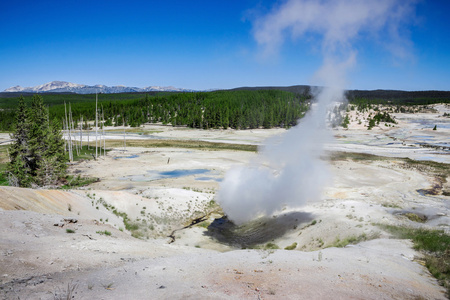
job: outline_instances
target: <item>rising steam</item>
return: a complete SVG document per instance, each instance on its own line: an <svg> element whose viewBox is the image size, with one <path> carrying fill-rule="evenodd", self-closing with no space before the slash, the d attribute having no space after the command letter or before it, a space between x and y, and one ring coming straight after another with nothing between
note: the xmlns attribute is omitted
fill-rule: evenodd
<svg viewBox="0 0 450 300"><path fill-rule="evenodd" d="M246 166L234 167L228 171L220 187L218 200L229 219L238 224L244 223L262 215L274 215L285 207L298 208L310 201L319 201L322 190L331 179L326 165L322 160L324 143L331 140L331 133L326 130L325 122L328 105L333 102L343 102L346 85L346 74L356 63L356 49L352 43L369 36L392 51L395 56L402 58L406 56L408 43L399 34L402 23L413 11L413 1L391 0L372 1L356 0L328 0L324 1L310 0L289 0L276 7L270 13L255 20L254 25L254 36L265 57L276 55L288 36L295 40L306 36L309 41L316 41L320 47L323 58L323 64L313 76L311 84L325 87L313 92L318 104L293 128L282 135L268 140L255 159Z"/></svg>

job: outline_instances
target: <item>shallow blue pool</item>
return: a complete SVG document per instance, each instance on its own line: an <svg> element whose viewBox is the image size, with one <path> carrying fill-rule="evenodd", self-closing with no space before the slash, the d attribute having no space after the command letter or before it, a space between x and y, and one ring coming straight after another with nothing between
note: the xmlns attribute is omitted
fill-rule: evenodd
<svg viewBox="0 0 450 300"><path fill-rule="evenodd" d="M114 159L119 159L126 158L130 159L139 157L139 155L135 155L137 154L133 155L127 156L122 156L114 157Z"/></svg>
<svg viewBox="0 0 450 300"><path fill-rule="evenodd" d="M208 169L195 169L187 170L177 169L179 170L166 171L162 172L158 172L161 178L174 178L188 176L193 175L206 174L210 172ZM153 171L148 171L151 172Z"/></svg>
<svg viewBox="0 0 450 300"><path fill-rule="evenodd" d="M147 174L139 175L135 175L125 176L120 178L121 180L140 181L140 182L145 181L150 181L162 179L172 178L176 178L195 175L210 175L208 176L204 176L196 178L196 180L204 180L202 181L211 180L219 181L222 179L214 177L216 175L214 171L213 172L207 169L177 169L169 171L160 171L162 172L151 170L147 170Z"/></svg>

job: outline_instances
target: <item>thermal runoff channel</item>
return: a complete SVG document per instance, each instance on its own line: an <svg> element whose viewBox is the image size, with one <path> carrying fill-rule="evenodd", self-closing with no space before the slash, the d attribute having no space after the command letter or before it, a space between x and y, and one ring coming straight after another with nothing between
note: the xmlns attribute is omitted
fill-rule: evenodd
<svg viewBox="0 0 450 300"><path fill-rule="evenodd" d="M334 102L345 102L344 91L347 85L347 74L356 64L358 50L367 43L373 43L378 40L383 47L382 51L389 51L396 59L408 56L409 41L401 36L402 26L414 12L414 2L389 0L371 1L344 0L338 1L317 1L291 0L276 6L267 14L255 19L253 25L253 35L261 50L261 57L267 59L279 55L279 51L286 39L301 39L309 42L314 49L321 49L322 64L315 73L311 75L311 85L320 86L314 93L314 104L306 116L297 125L280 136L267 140L255 159L247 165L230 168L220 186L218 200L228 218L236 224L241 224L261 216L270 216L278 213L287 208L297 209L312 201L319 201L324 188L332 181L326 163L321 159L324 155L324 144L332 139L331 133L326 127L327 108Z"/></svg>

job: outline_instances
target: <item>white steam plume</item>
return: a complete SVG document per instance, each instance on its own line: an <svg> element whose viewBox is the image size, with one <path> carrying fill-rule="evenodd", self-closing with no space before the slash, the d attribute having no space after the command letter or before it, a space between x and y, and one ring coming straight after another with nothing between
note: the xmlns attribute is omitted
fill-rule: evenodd
<svg viewBox="0 0 450 300"><path fill-rule="evenodd" d="M289 0L274 9L267 15L257 19L254 23L254 38L262 48L265 56L276 55L280 47L289 36L293 39L304 37L311 41L317 41L321 46L324 56L346 54L352 49L352 42L359 37L369 38L378 41L395 55L402 58L408 55L409 41L402 37L403 24L414 15L415 0L379 0L375 1L357 0Z"/></svg>
<svg viewBox="0 0 450 300"><path fill-rule="evenodd" d="M273 9L271 13L255 21L254 28L254 37L263 49L264 56L271 56L276 54L288 35L295 39L306 36L308 40L319 40L323 56L323 64L314 75L312 84L325 87L313 92L318 104L303 118L299 124L282 135L268 140L256 158L247 166L236 167L229 170L221 184L217 199L230 220L238 224L242 224L258 216L275 214L285 207L298 208L310 201L319 200L322 189L329 182L330 176L325 163L320 158L323 154L323 144L332 138L325 125L327 106L333 102L344 100L344 90L347 84L345 75L356 62L356 52L351 43L362 35L369 35L375 38L380 34L386 34L385 42L388 48L396 49L400 56L408 52L403 48L398 29L405 17L411 13L414 1L390 0L369 1L361 0L328 0L324 1L308 0L289 0Z"/></svg>

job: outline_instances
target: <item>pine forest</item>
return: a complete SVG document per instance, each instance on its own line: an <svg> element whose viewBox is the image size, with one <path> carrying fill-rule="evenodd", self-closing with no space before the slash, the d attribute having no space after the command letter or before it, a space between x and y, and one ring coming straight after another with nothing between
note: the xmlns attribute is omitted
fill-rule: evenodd
<svg viewBox="0 0 450 300"><path fill-rule="evenodd" d="M287 128L296 125L297 120L303 116L309 107L309 97L279 90L260 90L256 91L223 91L188 93L129 94L100 94L98 105L106 126L122 125L136 127L146 123L157 123L203 129L218 128L249 129L262 127L267 128L280 127ZM77 128L82 119L84 128L88 127L88 122L95 119L95 95L77 95L45 94L44 99L45 103L49 108L49 118L59 120L61 130L65 113L64 103L70 103L73 117ZM11 131L17 103L17 98L0 99L0 131ZM32 103L31 97L25 97L25 103Z"/></svg>

